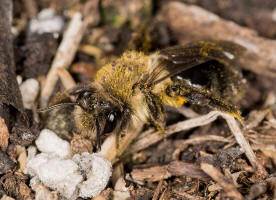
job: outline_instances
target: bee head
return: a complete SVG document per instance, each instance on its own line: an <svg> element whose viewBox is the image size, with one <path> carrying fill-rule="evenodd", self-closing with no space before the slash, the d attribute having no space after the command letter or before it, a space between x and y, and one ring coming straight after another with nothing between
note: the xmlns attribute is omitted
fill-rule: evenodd
<svg viewBox="0 0 276 200"><path fill-rule="evenodd" d="M117 128L119 127L121 117L122 113L118 106L108 98L104 97L102 93L98 91L94 88L88 87L90 88L81 88L80 90L76 90L71 93L71 95L76 96L76 103L86 114L84 121L91 121L85 124L89 124L87 128L95 128L97 136L97 146L100 147L100 136L113 132Z"/></svg>

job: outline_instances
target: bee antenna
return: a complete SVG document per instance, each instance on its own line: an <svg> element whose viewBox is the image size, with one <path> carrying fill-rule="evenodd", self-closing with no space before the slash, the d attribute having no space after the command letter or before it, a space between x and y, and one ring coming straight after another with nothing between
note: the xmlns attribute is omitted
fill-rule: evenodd
<svg viewBox="0 0 276 200"><path fill-rule="evenodd" d="M71 102L67 102L63 103L55 104L54 105L44 108L38 109L38 112L43 112L55 109L59 107L67 106L72 105L76 105L79 103Z"/></svg>

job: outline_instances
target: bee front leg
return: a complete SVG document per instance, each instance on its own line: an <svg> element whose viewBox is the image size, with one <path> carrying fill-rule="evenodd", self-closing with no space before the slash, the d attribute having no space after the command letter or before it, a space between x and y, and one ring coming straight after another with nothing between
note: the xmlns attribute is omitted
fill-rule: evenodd
<svg viewBox="0 0 276 200"><path fill-rule="evenodd" d="M146 101L148 106L148 108L150 111L150 117L149 121L160 133L162 136L165 132L164 130L165 128L165 124L164 119L165 113L163 105L159 97L158 96L151 93L147 93L145 96Z"/></svg>

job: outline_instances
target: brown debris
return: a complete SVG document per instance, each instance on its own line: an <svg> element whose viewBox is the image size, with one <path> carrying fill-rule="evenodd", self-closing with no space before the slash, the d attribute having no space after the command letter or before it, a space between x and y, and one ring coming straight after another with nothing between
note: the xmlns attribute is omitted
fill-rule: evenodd
<svg viewBox="0 0 276 200"><path fill-rule="evenodd" d="M5 174L10 170L15 168L16 167L16 163L12 160L11 159L7 154L0 150L0 174Z"/></svg>
<svg viewBox="0 0 276 200"><path fill-rule="evenodd" d="M171 175L168 171L168 165L163 165L165 166L157 166L144 169L134 169L131 173L132 178L137 181L150 181L154 182L155 181L159 181L163 179L169 178Z"/></svg>
<svg viewBox="0 0 276 200"><path fill-rule="evenodd" d="M0 117L0 147L2 150L6 150L7 146L8 148L9 133L8 129L3 118Z"/></svg>
<svg viewBox="0 0 276 200"><path fill-rule="evenodd" d="M245 47L247 50L246 54L240 60L244 68L252 71L256 73L272 77L276 77L276 59L275 55L276 43L275 41L259 37L255 31L238 25L232 22L221 19L216 15L197 6L190 5L190 6L180 2L170 2L165 4L159 17L160 20L166 22L169 27L180 44L184 44L193 40L216 39L233 41Z"/></svg>
<svg viewBox="0 0 276 200"><path fill-rule="evenodd" d="M187 163L180 161L174 161L170 163L171 164L160 166L156 166L147 168L139 169L135 169L131 172L131 176L136 182L143 181L141 182L148 181L152 182L159 181L169 178L172 176L184 176L205 180L210 180L210 177L205 173L197 166L195 164Z"/></svg>
<svg viewBox="0 0 276 200"><path fill-rule="evenodd" d="M257 171L258 176L262 179L266 178L268 175L268 174L264 168L258 161L251 147L248 142L245 138L241 130L240 129L238 124L236 120L231 116L226 114L222 114L223 117L226 121L237 142L245 152L245 153L251 164Z"/></svg>
<svg viewBox="0 0 276 200"><path fill-rule="evenodd" d="M95 78L95 77L97 70L96 66L90 63L84 62L81 62L73 64L70 71L74 74L79 74L91 79Z"/></svg>
<svg viewBox="0 0 276 200"><path fill-rule="evenodd" d="M268 188L268 186L266 182L259 182L261 183L257 183L252 186L251 185L250 191L248 195L246 197L247 200L251 200L255 199L266 192Z"/></svg>
<svg viewBox="0 0 276 200"><path fill-rule="evenodd" d="M36 184L33 188L35 192L35 199L44 200L58 200L58 196L57 192L53 192L49 191L49 189L45 186L42 184Z"/></svg>
<svg viewBox="0 0 276 200"><path fill-rule="evenodd" d="M27 79L30 78L35 78L42 75L46 75L50 67L51 62L53 58L56 53L57 45L57 39L54 38L53 34L49 33L45 33L41 34L32 34L28 36L23 46L19 46L17 51L15 51L15 61L17 66L17 70L22 72L22 76Z"/></svg>
<svg viewBox="0 0 276 200"><path fill-rule="evenodd" d="M112 189L110 188L108 188L104 190L99 194L92 199L90 200L110 200L111 199Z"/></svg>
<svg viewBox="0 0 276 200"><path fill-rule="evenodd" d="M195 178L203 180L209 180L210 178L207 174L202 171L197 165L189 163L187 163L180 161L174 161L169 164L168 169L169 173L174 176L187 176L193 178Z"/></svg>
<svg viewBox="0 0 276 200"><path fill-rule="evenodd" d="M255 0L245 0L241 1L231 0L184 0L181 2L188 3L198 5L208 10L217 14L223 18L233 21L241 25L246 25L246 26L258 31L259 34L265 37L276 38L276 29L275 12L276 2L273 0L261 0L263 1Z"/></svg>
<svg viewBox="0 0 276 200"><path fill-rule="evenodd" d="M154 193L153 191L146 188L139 188L137 189L132 191L132 198L136 200L140 199L147 200L151 200L153 197ZM161 200L161 197L160 198Z"/></svg>
<svg viewBox="0 0 276 200"><path fill-rule="evenodd" d="M0 180L6 193L17 199L26 199L31 197L32 195L31 189L27 186L25 182L28 178L26 175L19 173L14 173L16 174L10 173L5 174L7 175L2 176Z"/></svg>
<svg viewBox="0 0 276 200"><path fill-rule="evenodd" d="M35 0L23 0L25 7L27 13L29 18L33 19L36 18L38 11L38 9L37 4Z"/></svg>
<svg viewBox="0 0 276 200"><path fill-rule="evenodd" d="M152 200L158 200L158 197L161 191L163 183L163 180L160 180L155 190Z"/></svg>
<svg viewBox="0 0 276 200"><path fill-rule="evenodd" d="M15 199L6 195L5 195L0 199L3 200L13 200Z"/></svg>
<svg viewBox="0 0 276 200"><path fill-rule="evenodd" d="M73 155L76 154L80 154L84 152L87 152L92 153L93 151L93 147L90 140L84 138L80 135L78 134L74 134L74 135L71 141L70 142L71 151Z"/></svg>
<svg viewBox="0 0 276 200"><path fill-rule="evenodd" d="M227 180L225 176L220 172L212 165L205 163L201 163L201 169L207 174L221 186L227 194L228 196L238 200L242 200L243 198L241 194L240 194L236 188L231 182L232 181Z"/></svg>

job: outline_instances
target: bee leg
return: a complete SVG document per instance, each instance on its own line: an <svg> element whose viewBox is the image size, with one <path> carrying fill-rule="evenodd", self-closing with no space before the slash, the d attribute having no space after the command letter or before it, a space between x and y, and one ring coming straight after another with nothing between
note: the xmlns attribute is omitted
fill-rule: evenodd
<svg viewBox="0 0 276 200"><path fill-rule="evenodd" d="M122 140L124 139L127 133L128 131L129 133L128 127L129 129L129 123L131 116L131 111L127 108L125 108L121 117L121 122L115 133L116 135L115 141L116 153L117 157L120 157L121 153L123 152L125 147L122 148L122 146L126 146L130 145L128 143L126 144L121 141Z"/></svg>
<svg viewBox="0 0 276 200"><path fill-rule="evenodd" d="M162 135L165 133L164 128L164 112L165 114L164 108L159 97L151 93L147 93L149 94L145 95L147 104L150 111L151 111L151 115L149 120L150 122L160 133Z"/></svg>
<svg viewBox="0 0 276 200"><path fill-rule="evenodd" d="M115 141L116 155L119 156L120 154L120 150L119 146L120 142L121 131L116 131L115 136L116 136Z"/></svg>
<svg viewBox="0 0 276 200"><path fill-rule="evenodd" d="M97 150L101 150L101 143L100 139L101 133L100 127L98 119L96 119L96 146Z"/></svg>
<svg viewBox="0 0 276 200"><path fill-rule="evenodd" d="M219 110L225 113L227 113L231 115L241 122L243 125L243 119L241 115L241 113L236 107L231 104L227 102L226 102L220 98L215 96L210 92L202 88L197 88L189 86L191 85L182 84L177 86L179 89L178 93L179 95L184 97L192 104L206 106L212 109Z"/></svg>

